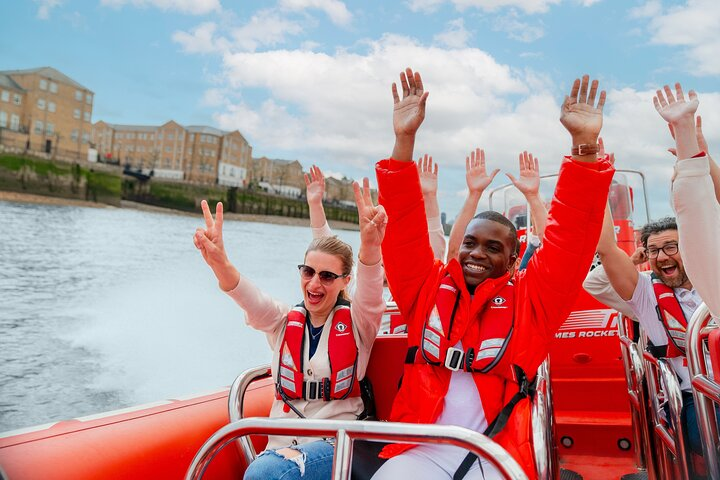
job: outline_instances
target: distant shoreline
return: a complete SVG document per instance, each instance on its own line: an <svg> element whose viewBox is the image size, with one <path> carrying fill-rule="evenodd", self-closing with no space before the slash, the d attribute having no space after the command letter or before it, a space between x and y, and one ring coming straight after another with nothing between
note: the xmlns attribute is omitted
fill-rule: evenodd
<svg viewBox="0 0 720 480"><path fill-rule="evenodd" d="M22 203L99 208L118 208L113 206L94 202L63 198L24 193L5 191L0 190L0 201ZM303 218L287 217L267 215L240 214L225 212L226 219L250 222L309 227L309 219ZM130 208L143 211L174 215L180 215L196 217L201 213L188 212L123 200L121 200L121 208ZM336 221L329 221L331 228L336 229L359 231L358 225L353 223Z"/></svg>

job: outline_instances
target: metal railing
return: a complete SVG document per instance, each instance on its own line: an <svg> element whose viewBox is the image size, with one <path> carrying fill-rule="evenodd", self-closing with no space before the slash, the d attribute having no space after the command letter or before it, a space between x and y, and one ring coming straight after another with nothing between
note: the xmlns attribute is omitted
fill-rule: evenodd
<svg viewBox="0 0 720 480"><path fill-rule="evenodd" d="M676 375L670 363L665 359L657 359L648 352L643 352L645 362L653 428L659 451L661 464L658 468L658 474L669 480L673 480L677 477L674 473L677 467L681 478L689 478L689 473L681 414L683 404L682 395Z"/></svg>
<svg viewBox="0 0 720 480"><path fill-rule="evenodd" d="M643 365L641 349L632 339L628 333L626 321L631 319L626 318L622 313L618 313L618 332L630 403L633 435L635 444L635 457L636 465L639 469L648 471L649 478L653 479L657 477L654 466L650 442L650 431L648 425L648 417L647 404L644 392L645 370Z"/></svg>
<svg viewBox="0 0 720 480"><path fill-rule="evenodd" d="M710 332L718 328L717 323L713 321L706 305L702 304L695 312L691 318L687 333L687 353L697 419L704 451L704 455L709 475L714 480L720 479L720 461L717 449L718 441L718 431L715 404L720 405L720 385L708 376L708 366L706 360L707 349L705 342Z"/></svg>
<svg viewBox="0 0 720 480"><path fill-rule="evenodd" d="M243 419L245 393L248 387L253 381L272 376L270 364L266 364L243 371L237 378L236 378L231 387L228 398L228 408L230 423ZM248 466L257 456L254 446L248 436L244 436L238 439L238 448Z"/></svg>
<svg viewBox="0 0 720 480"><path fill-rule="evenodd" d="M185 480L198 480L202 478L207 467L220 450L240 437L254 434L293 435L336 438L332 475L332 480L344 480L349 478L352 460L352 449L354 440L364 440L415 443L431 442L435 444L446 444L462 447L489 461L506 479L522 480L527 478L522 469L507 451L490 439L479 433L461 427L440 425L412 424L389 422L343 421L335 420L247 418L222 427L207 440L196 454L185 476Z"/></svg>
<svg viewBox="0 0 720 480"><path fill-rule="evenodd" d="M536 470L539 480L553 480L559 477L559 464L557 447L554 441L555 433L555 426L553 412L552 393L550 379L549 358L542 363L537 372L537 376L535 397L532 404L532 433Z"/></svg>

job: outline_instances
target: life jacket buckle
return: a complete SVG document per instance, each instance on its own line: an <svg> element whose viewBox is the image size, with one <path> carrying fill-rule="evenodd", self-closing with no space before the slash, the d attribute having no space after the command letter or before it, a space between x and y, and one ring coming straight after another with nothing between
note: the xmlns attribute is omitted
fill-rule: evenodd
<svg viewBox="0 0 720 480"><path fill-rule="evenodd" d="M459 371L463 366L463 361L465 353L462 349L460 349L453 347L449 347L446 352L445 363L444 362L445 367L452 371Z"/></svg>

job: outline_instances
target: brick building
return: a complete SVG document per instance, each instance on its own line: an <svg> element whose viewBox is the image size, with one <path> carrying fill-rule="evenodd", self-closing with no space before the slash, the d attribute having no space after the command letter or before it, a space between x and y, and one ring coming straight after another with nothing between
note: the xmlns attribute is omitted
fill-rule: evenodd
<svg viewBox="0 0 720 480"><path fill-rule="evenodd" d="M160 126L121 125L99 121L93 127L92 140L102 160L131 166L134 170L153 171L156 177L210 184L217 183L221 185L242 187L247 184L247 172L251 159L252 148L239 131L229 132L206 126L183 126L171 120Z"/></svg>
<svg viewBox="0 0 720 480"><path fill-rule="evenodd" d="M4 150L28 152L50 158L59 158L69 160L87 160L92 125L91 121L94 98L94 92L50 66L32 69L0 71L0 143Z"/></svg>

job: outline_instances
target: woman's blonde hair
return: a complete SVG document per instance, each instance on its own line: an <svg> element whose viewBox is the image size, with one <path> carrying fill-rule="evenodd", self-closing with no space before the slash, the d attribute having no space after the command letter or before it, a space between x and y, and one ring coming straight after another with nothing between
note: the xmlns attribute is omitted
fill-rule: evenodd
<svg viewBox="0 0 720 480"><path fill-rule="evenodd" d="M353 254L352 247L335 236L325 236L313 239L306 251L305 258L310 251L317 251L336 256L341 260L342 266L342 274L348 275L352 272L353 264ZM344 288L339 294L339 297L349 301L349 296Z"/></svg>

